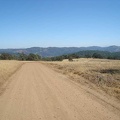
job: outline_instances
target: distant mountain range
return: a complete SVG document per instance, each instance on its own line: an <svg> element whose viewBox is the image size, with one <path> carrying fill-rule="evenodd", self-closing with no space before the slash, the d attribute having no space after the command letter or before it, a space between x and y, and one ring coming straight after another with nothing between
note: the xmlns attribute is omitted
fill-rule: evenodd
<svg viewBox="0 0 120 120"><path fill-rule="evenodd" d="M103 51L114 52L120 52L120 46L115 46L103 47L95 46L91 46L89 47L50 47L46 48L38 47L34 47L22 49L0 49L0 53L8 53L12 54L23 53L27 54L32 53L41 55L42 57L46 57L59 56L64 54L68 54L75 53L80 51L93 50Z"/></svg>

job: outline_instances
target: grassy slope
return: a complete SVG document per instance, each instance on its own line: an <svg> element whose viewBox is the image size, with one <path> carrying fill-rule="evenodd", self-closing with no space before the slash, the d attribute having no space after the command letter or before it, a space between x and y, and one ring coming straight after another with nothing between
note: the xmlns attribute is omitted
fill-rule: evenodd
<svg viewBox="0 0 120 120"><path fill-rule="evenodd" d="M10 60L12 61L6 60L7 61L0 60L0 91L1 93L2 86L8 79L16 70L20 68L20 67L23 63L19 61L14 61Z"/></svg>
<svg viewBox="0 0 120 120"><path fill-rule="evenodd" d="M91 59L77 59L72 62L67 62L69 61L65 60L62 62L48 62L48 64L60 71L64 74L69 75L73 80L77 80L77 82L84 82L79 78L81 77L85 79L84 83L91 84L91 83L93 84L98 88L99 88L103 90L110 95L114 96L119 99L120 99L120 60L115 60Z"/></svg>

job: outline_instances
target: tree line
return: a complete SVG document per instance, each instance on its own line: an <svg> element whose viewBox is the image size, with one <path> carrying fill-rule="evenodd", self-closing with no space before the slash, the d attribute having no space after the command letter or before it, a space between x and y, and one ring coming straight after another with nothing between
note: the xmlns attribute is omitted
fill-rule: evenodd
<svg viewBox="0 0 120 120"><path fill-rule="evenodd" d="M36 61L41 60L41 56L37 54L31 54L33 53L28 54L28 55L23 53L19 53L14 55L14 54L5 53L1 53L0 56L0 60L15 60L28 61Z"/></svg>
<svg viewBox="0 0 120 120"><path fill-rule="evenodd" d="M90 50L86 51L81 51L76 53L64 55L53 57L44 58L44 60L51 61L62 61L64 59L69 59L67 60L71 61L76 58L92 58L105 59L120 60L120 52L115 52L113 53L105 51L97 51Z"/></svg>
<svg viewBox="0 0 120 120"><path fill-rule="evenodd" d="M90 50L86 51L81 51L76 53L63 55L59 56L52 57L48 57L42 58L40 55L31 53L27 55L28 54L21 53L15 54L5 53L1 53L0 56L0 60L14 60L29 61L36 61L40 60L47 61L62 61L64 59L69 59L67 60L71 61L76 58L94 58L103 59L107 59L120 60L120 52L115 52L113 53L105 51L95 51Z"/></svg>

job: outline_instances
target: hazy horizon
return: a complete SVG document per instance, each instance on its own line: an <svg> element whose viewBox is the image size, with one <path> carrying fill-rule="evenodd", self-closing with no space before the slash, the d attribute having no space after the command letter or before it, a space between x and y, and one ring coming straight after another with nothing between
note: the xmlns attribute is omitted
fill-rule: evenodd
<svg viewBox="0 0 120 120"><path fill-rule="evenodd" d="M50 46L46 47L38 46L24 47L16 48L0 48L1 49L22 49L33 48L37 47L44 48L69 48L76 47L74 48L87 47L108 47L115 46L120 47L119 45L112 45L108 46Z"/></svg>

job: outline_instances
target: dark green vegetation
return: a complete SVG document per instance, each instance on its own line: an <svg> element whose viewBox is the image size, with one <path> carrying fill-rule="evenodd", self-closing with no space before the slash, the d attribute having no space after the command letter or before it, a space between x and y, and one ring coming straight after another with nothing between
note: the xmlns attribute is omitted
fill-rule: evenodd
<svg viewBox="0 0 120 120"><path fill-rule="evenodd" d="M98 51L90 50L88 51L82 51L75 53L66 55L56 56L58 57L53 57L45 58L45 60L52 61L62 61L64 59L69 59L67 60L72 61L72 59L79 58L92 58L105 59L120 60L120 52L113 52L113 53L105 51Z"/></svg>
<svg viewBox="0 0 120 120"><path fill-rule="evenodd" d="M63 55L59 56L51 57L43 57L43 59L40 55L31 53L30 54L20 53L16 54L2 53L0 55L0 59L3 60L14 60L12 59L17 60L18 60L27 61L25 60L32 61L42 60L49 61L62 61L64 59L68 59L69 61L73 61L73 59L78 58L94 58L103 59L107 59L120 60L120 52L113 52L113 53L105 51L87 50L89 51L81 51L76 53Z"/></svg>
<svg viewBox="0 0 120 120"><path fill-rule="evenodd" d="M120 52L120 46L114 46L104 47L92 46L90 47L51 47L45 48L39 47L35 47L23 49L0 49L0 53L5 53L14 54L23 53L27 54L27 55L31 53L41 55L43 57L51 57L60 56L64 54L68 54L75 53L80 51L95 50L101 51L116 52Z"/></svg>
<svg viewBox="0 0 120 120"><path fill-rule="evenodd" d="M3 53L1 54L0 55L0 60L15 60L28 61L36 61L41 60L41 56L37 54L33 54L31 52L29 55L23 54L25 53L13 54L14 55L7 53Z"/></svg>

